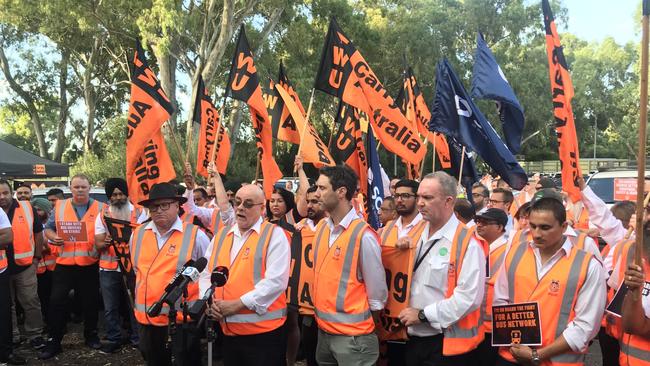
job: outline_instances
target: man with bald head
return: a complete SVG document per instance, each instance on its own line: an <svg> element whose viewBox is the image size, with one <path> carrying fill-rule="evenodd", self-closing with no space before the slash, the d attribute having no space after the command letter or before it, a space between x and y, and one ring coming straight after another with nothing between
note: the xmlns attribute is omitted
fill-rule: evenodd
<svg viewBox="0 0 650 366"><path fill-rule="evenodd" d="M285 365L286 361L287 333L285 324L287 313L285 292L288 284L290 265L290 248L287 234L279 227L262 219L265 208L265 199L263 191L256 185L245 185L237 191L234 201L236 220L234 226L221 228L215 235L205 255L210 261L202 275L199 293L203 294L210 285L210 273L218 266L229 267L229 280L223 288L215 292L215 300L207 312L209 316L220 322L224 334L223 347L229 351L224 353L224 365Z"/></svg>

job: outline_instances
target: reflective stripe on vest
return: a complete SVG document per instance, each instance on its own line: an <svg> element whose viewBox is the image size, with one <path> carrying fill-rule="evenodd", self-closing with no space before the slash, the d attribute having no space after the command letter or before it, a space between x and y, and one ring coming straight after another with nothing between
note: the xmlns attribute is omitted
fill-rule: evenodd
<svg viewBox="0 0 650 366"><path fill-rule="evenodd" d="M519 244L513 258L511 265L513 268L517 268L527 248L527 233L523 231L518 232L519 238ZM515 271L508 271L506 268L506 272L509 286L509 299L513 300L514 296L514 286L509 285L514 283L515 279Z"/></svg>
<svg viewBox="0 0 650 366"><path fill-rule="evenodd" d="M335 306L336 312L325 312L315 307L315 313L317 317L325 321L339 323L345 323L352 324L364 321L372 317L372 315L369 309L359 313L348 313L344 311L344 306L348 283L351 274L352 262L355 250L353 248L366 226L360 219L356 224L351 234L343 264L342 270L336 295L336 299ZM318 233L314 251L314 262L316 267L318 262L317 255L319 251L319 247L323 233L326 224L323 224Z"/></svg>
<svg viewBox="0 0 650 366"><path fill-rule="evenodd" d="M226 323L257 323L261 321L280 319L287 315L287 307L274 311L268 312L262 315L258 315L257 313L247 314L236 314L226 317Z"/></svg>
<svg viewBox="0 0 650 366"><path fill-rule="evenodd" d="M99 254L94 245L94 232L95 218L103 212L105 204L91 198L88 203L88 209L81 219L78 218L71 199L59 200L56 205L55 212L56 221L69 221L86 222L86 228L88 241L84 242L64 242L57 259L57 263L65 265L82 265L80 266L92 265L98 261ZM66 220L66 206L70 204L71 216L70 220ZM71 246L74 250L65 250Z"/></svg>
<svg viewBox="0 0 650 366"><path fill-rule="evenodd" d="M5 250L3 249L4 250L0 250L0 270L4 269L8 267L8 262Z"/></svg>
<svg viewBox="0 0 650 366"><path fill-rule="evenodd" d="M381 245L385 245L385 244L387 241L389 235L395 225L397 220L390 220L384 228L382 232L381 241Z"/></svg>
<svg viewBox="0 0 650 366"><path fill-rule="evenodd" d="M620 352L624 355L636 358L646 362L650 362L650 351L642 349L632 346L627 342L621 342Z"/></svg>

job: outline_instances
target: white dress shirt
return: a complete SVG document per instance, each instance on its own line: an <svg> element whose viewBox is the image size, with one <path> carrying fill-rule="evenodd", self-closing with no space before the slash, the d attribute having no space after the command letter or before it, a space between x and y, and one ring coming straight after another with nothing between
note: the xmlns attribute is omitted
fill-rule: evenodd
<svg viewBox="0 0 650 366"><path fill-rule="evenodd" d="M597 243L589 236L585 236L584 249L587 253L593 254L602 264L602 257ZM571 241L572 244L575 245L577 244L578 234L572 226L568 225L564 233Z"/></svg>
<svg viewBox="0 0 650 366"><path fill-rule="evenodd" d="M195 215L207 229L214 230L211 227L212 216L215 210L220 208L209 208L196 206L193 197L193 190L187 189L184 195L185 198L187 198L187 202L182 205L184 211L189 215ZM221 219L225 226L231 226L235 224L236 218L235 211L230 203L226 211L221 210Z"/></svg>
<svg viewBox="0 0 650 366"><path fill-rule="evenodd" d="M407 236L411 230L423 220L421 213L418 212L416 216L414 218L409 224L405 225L402 224L402 216L399 216L395 223L395 227L397 228L397 235L398 239L402 238Z"/></svg>
<svg viewBox="0 0 650 366"><path fill-rule="evenodd" d="M417 245L416 256L418 260L434 242L438 240L412 276L410 299L410 306L417 309L423 309L428 322L414 325L408 328L408 334L415 336L430 336L442 333L444 329L456 323L467 314L477 309L482 304L485 284L486 259L482 247L474 238L471 239L461 265L461 270L458 276L457 285L450 297L446 298L449 265L453 238L460 222L453 213L446 224L440 229L434 233L429 233L429 223L425 228Z"/></svg>
<svg viewBox="0 0 650 366"><path fill-rule="evenodd" d="M359 256L359 270L357 274L359 280L365 282L369 305L371 311L379 311L384 309L388 294L385 277L385 271L381 259L381 247L375 234L369 229L362 234ZM357 214L356 210L352 208L336 227L330 216L325 221L330 230L329 243L330 248L343 231L347 229L354 219L360 218Z"/></svg>
<svg viewBox="0 0 650 366"><path fill-rule="evenodd" d="M107 234L107 228L100 212L96 219L95 224L95 235ZM139 224L147 220L148 216L144 210L142 210L139 216L136 218L136 222ZM112 270L99 267L99 271L108 271L121 272L119 264L116 269ZM130 212L134 211L134 206L129 202L127 202L128 207ZM104 249L107 250L109 249Z"/></svg>
<svg viewBox="0 0 650 366"><path fill-rule="evenodd" d="M0 209L0 229L5 229L10 228L12 227L7 215L4 211L5 210ZM0 269L0 273L2 273L9 267L4 267L6 268ZM4 254L6 258L6 250Z"/></svg>
<svg viewBox="0 0 650 366"><path fill-rule="evenodd" d="M562 333L572 351L581 352L587 348L589 341L595 337L599 330L606 302L606 274L600 262L593 258L589 263L585 282L578 292L578 296L574 308L575 316ZM543 277L562 257L568 257L572 247L571 241L567 238L560 249L545 263L543 264L539 250L533 243L527 244L532 247L535 258L538 279ZM509 294L509 286L504 262L498 273L494 288L494 305L502 305L510 303ZM555 316L558 314L544 314L543 304L540 304L540 316Z"/></svg>
<svg viewBox="0 0 650 366"><path fill-rule="evenodd" d="M290 245L285 231L277 225L272 232L267 251L265 267L265 272L262 279L256 284L252 290L241 296L240 301L250 310L260 315L266 314L269 306L286 290L288 284L290 265ZM232 265L242 247L253 231L260 235L263 220L261 216L256 223L249 229L242 233L236 224L228 232L233 234L233 242L230 253L230 264ZM212 269L206 267L199 278L199 293L201 297L210 286L210 278ZM205 251L205 257L210 258L215 244L214 237Z"/></svg>

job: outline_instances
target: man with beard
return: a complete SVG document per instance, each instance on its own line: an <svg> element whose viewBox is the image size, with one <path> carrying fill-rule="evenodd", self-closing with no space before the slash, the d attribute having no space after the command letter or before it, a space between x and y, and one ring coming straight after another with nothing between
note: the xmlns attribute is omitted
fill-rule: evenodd
<svg viewBox="0 0 650 366"><path fill-rule="evenodd" d="M105 184L105 191L110 203L97 218L95 222L95 247L100 252L99 273L99 278L104 306L104 311L106 335L108 342L103 345L100 351L104 353L113 353L121 347L122 341L120 316L119 312L121 302L125 300L125 290L123 284L121 270L118 263L119 259L116 254L115 249L111 244L112 240L106 225L105 217L126 221L136 225L146 220L147 216L142 208L136 208L129 202L127 182L121 178L108 178ZM130 315L131 333L130 340L133 346L138 346L138 331L137 324L132 311L128 311Z"/></svg>
<svg viewBox="0 0 650 366"><path fill-rule="evenodd" d="M29 201L18 201L12 198L11 184L4 180L0 180L0 206L6 214L12 224L13 244L6 249L10 276L12 303L13 338L20 340L20 332L18 328L15 307L16 301L20 302L25 314L25 334L34 349L44 348L45 343L42 337L43 323L40 301L38 297L38 290L36 274L36 267L42 256L43 240L43 226L34 209Z"/></svg>
<svg viewBox="0 0 650 366"><path fill-rule="evenodd" d="M394 198L396 202L396 210L398 218L388 222L381 233L382 257L384 267L393 274L410 272L408 257L395 252L394 248L406 249L412 249L419 239L426 224L422 219L422 215L418 211L416 205L419 183L413 180L404 179L396 182ZM404 358L404 342L406 338L406 331L402 327L400 333L383 337L392 341L388 343L388 365L402 365ZM402 260L391 261L391 253L395 253ZM389 296L387 307L392 307L392 300ZM397 317L396 312L392 317Z"/></svg>
<svg viewBox="0 0 650 366"><path fill-rule="evenodd" d="M25 183L21 185L16 189L16 199L19 201L30 201L32 197L32 190L30 186L26 183Z"/></svg>
<svg viewBox="0 0 650 366"><path fill-rule="evenodd" d="M314 309L311 297L314 273L314 262L313 241L318 223L325 217L325 213L319 201L316 197L317 186L310 186L307 190L306 194L307 210L307 217L296 224L296 229L301 235L294 235L294 238L300 238L300 247L294 248L295 241L292 241L292 258L298 258L296 262L298 270L293 273L290 282L290 287L297 281L297 289L291 293L297 297L299 309L299 313L302 317L301 332L301 342L308 366L317 366L315 355L318 336L318 330L314 318ZM300 253L295 253L296 249L300 249Z"/></svg>

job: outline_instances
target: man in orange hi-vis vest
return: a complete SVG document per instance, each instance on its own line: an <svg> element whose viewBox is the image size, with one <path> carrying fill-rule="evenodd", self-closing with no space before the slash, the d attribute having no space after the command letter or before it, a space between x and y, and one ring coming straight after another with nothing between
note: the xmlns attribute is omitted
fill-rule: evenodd
<svg viewBox="0 0 650 366"><path fill-rule="evenodd" d="M408 327L409 339L406 346L406 366L425 365L476 365L476 349L483 339L484 334L481 320L480 307L483 298L485 282L485 256L483 248L474 236L473 229L469 229L456 218L454 212L458 183L454 178L443 172L435 172L425 176L419 185L417 203L418 209L426 223L421 236L417 242L411 286L409 306L399 314L400 322Z"/></svg>
<svg viewBox="0 0 650 366"><path fill-rule="evenodd" d="M139 324L139 347L147 365L172 365L172 355L174 359L174 365L196 365L201 363L200 339L196 331L196 324L187 324L178 300L176 304L177 317L170 319L170 307L165 303L158 314L151 313L154 304L158 302L166 291L166 287L175 276L190 260L196 261L203 257L209 243L207 236L193 224L183 223L179 217L180 206L186 199L177 195L177 187L169 183L161 183L153 185L148 199L137 203L148 209L152 220L148 223L141 225L133 231L129 245L132 266L136 276L134 309L135 317ZM189 309L198 299L198 283L190 283L183 298ZM168 337L168 325L170 321L177 323L176 331L171 336L171 345L167 345Z"/></svg>
<svg viewBox="0 0 650 366"><path fill-rule="evenodd" d="M100 349L104 353L113 353L120 349L122 344L122 336L120 316L120 304L124 304L126 290L123 284L121 269L118 263L119 259L112 243L113 239L108 231L106 217L129 222L135 226L146 220L148 216L142 207L136 207L129 202L129 193L126 180L119 178L108 178L105 183L105 192L110 202L96 219L95 224L95 245L100 254L99 266L100 270L99 275L100 285L104 307L104 326L106 330L107 343ZM129 311L131 327L130 342L137 347L139 341L138 336L138 326L132 311Z"/></svg>
<svg viewBox="0 0 650 366"><path fill-rule="evenodd" d="M513 238L502 266L498 273L494 288L494 305L514 304L528 302L537 302L539 307L541 335L541 346L533 347L516 344L509 347L500 347L498 365L568 365L575 366L584 365L585 353L590 342L598 332L606 302L605 269L593 255L574 246L565 235L567 225L565 208L560 198L544 197L534 201L531 207L529 227L532 235L532 243L526 235L517 235Z"/></svg>
<svg viewBox="0 0 650 366"><path fill-rule="evenodd" d="M253 184L244 186L237 191L235 198L236 222L234 226L219 229L205 254L210 260L200 280L200 293L204 293L210 286L210 274L218 266L229 267L229 278L224 287L216 289L208 315L221 323L223 334L224 366L253 366L257 365L282 366L286 364L287 332L285 323L287 318L287 303L285 293L288 283L290 267L290 248L288 236L282 228L263 219L263 213L265 209L265 196L261 188Z"/></svg>
<svg viewBox="0 0 650 366"><path fill-rule="evenodd" d="M11 224L4 210L0 210L0 362L6 363L12 365L22 365L26 364L26 360L13 352L11 309L10 282L10 274L8 270L8 261L6 253L6 249L12 244L13 236Z"/></svg>
<svg viewBox="0 0 650 366"><path fill-rule="evenodd" d="M375 333L375 324L379 324L379 312L384 308L387 297L385 273L381 260L381 250L378 236L357 213L351 204L359 179L352 169L346 166L323 167L316 183L317 188L316 196L329 217L317 225L314 243L314 260L315 270L312 297L314 305L315 317L319 330L316 359L320 366L339 365L374 365L379 355L378 339Z"/></svg>
<svg viewBox="0 0 650 366"><path fill-rule="evenodd" d="M50 243L58 247L59 255L56 260L57 265L54 271L49 314L49 328L51 339L39 355L39 359L49 359L61 352L61 341L63 337L66 318L69 291L73 288L78 292L83 303L85 344L90 348L99 349L101 345L97 332L99 292L98 260L99 256L94 246L94 224L97 217L103 209L103 203L90 198L90 182L87 176L80 174L73 176L70 185L72 198L57 201L53 214L49 218L45 228L45 234ZM69 233L59 232L63 227L70 229Z"/></svg>
<svg viewBox="0 0 650 366"><path fill-rule="evenodd" d="M20 201L13 198L11 186L6 180L0 180L0 206L7 215L12 224L13 238L13 244L6 250L11 280L12 309L17 302L23 307L25 314L24 334L29 340L33 348L40 349L46 345L42 335L44 327L41 309L41 304L38 295L38 286L36 274L38 263L42 257L43 241L43 228L39 217L29 201ZM12 316L14 340L20 340L21 336L17 321L15 311L12 311Z"/></svg>
<svg viewBox="0 0 650 366"><path fill-rule="evenodd" d="M404 179L396 182L394 198L396 211L399 216L394 220L389 221L381 230L382 260L386 272L389 296L382 317L382 328L379 333L380 340L387 342L387 353L388 365L396 365L403 364L405 355L406 330L400 323L397 317L403 308L408 307L410 287L415 251L415 245L418 241L426 224L417 208L417 191L420 184L413 180Z"/></svg>

